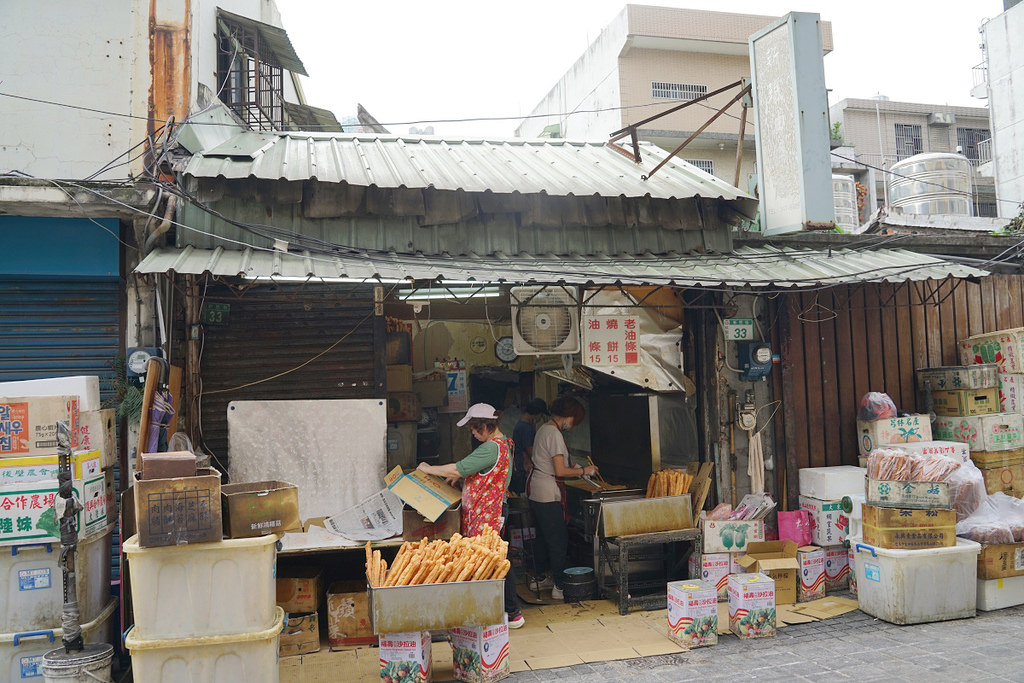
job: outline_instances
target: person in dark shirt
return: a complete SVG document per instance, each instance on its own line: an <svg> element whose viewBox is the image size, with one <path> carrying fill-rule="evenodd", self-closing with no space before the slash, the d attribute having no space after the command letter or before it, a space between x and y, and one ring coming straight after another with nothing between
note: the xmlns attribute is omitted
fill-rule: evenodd
<svg viewBox="0 0 1024 683"><path fill-rule="evenodd" d="M544 417L550 415L546 402L538 397L528 401L524 407L521 418L516 424L512 432L513 450L513 470L510 490L520 495L526 494L526 479L531 461L536 425Z"/></svg>

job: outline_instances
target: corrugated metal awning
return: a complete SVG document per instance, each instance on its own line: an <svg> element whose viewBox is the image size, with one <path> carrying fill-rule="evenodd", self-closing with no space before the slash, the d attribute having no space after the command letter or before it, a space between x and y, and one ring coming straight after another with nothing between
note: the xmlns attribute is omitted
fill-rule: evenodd
<svg viewBox="0 0 1024 683"><path fill-rule="evenodd" d="M730 202L739 213L753 218L757 209L757 199L676 157L647 180L643 180L668 153L650 143L640 143L643 160L639 165L603 143L556 140L523 140L447 139L371 134L335 134L283 132L244 132L213 149L197 152L186 164L183 174L196 178L252 179L302 182L311 179L324 183L341 183L361 187L424 189L478 193L588 197L607 197L667 199L716 198Z"/></svg>
<svg viewBox="0 0 1024 683"><path fill-rule="evenodd" d="M208 274L227 277L375 281L430 280L523 283L609 284L695 286L808 287L858 282L900 282L912 280L983 277L989 273L920 253L897 249L854 250L834 249L826 251L767 246L740 248L728 254L569 255L483 255L433 256L391 253L335 256L253 249L161 249L151 252L134 271L141 273Z"/></svg>

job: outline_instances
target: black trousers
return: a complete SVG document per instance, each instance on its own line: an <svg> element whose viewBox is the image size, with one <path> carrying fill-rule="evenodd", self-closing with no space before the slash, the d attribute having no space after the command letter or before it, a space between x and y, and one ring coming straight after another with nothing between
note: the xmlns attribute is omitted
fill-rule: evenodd
<svg viewBox="0 0 1024 683"><path fill-rule="evenodd" d="M558 588L562 588L567 561L568 532L561 502L540 503L531 500L530 504L536 525L537 537L535 552L538 571L550 570L554 583Z"/></svg>
<svg viewBox="0 0 1024 683"><path fill-rule="evenodd" d="M516 576L514 567L510 567L504 581L504 607L505 611L508 615L513 616L519 613L520 609L519 601L516 589ZM509 541L509 531L508 516L509 510L507 501L503 503L502 514L505 520L501 535L503 540Z"/></svg>

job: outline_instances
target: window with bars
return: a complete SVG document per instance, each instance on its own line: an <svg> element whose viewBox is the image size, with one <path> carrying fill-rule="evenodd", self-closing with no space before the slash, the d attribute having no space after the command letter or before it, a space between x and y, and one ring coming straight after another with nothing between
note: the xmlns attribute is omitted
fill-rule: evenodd
<svg viewBox="0 0 1024 683"><path fill-rule="evenodd" d="M921 125L909 124L901 124L897 123L895 127L896 154L899 161L923 152L922 131Z"/></svg>
<svg viewBox="0 0 1024 683"><path fill-rule="evenodd" d="M979 148L979 144L989 139L991 135L989 129L966 128L958 127L956 131L957 135L957 145L962 149L962 153L971 161L973 165L979 165L983 160Z"/></svg>
<svg viewBox="0 0 1024 683"><path fill-rule="evenodd" d="M713 160L701 159L684 159L685 162L690 164L709 174L714 175L714 164Z"/></svg>
<svg viewBox="0 0 1024 683"><path fill-rule="evenodd" d="M283 69L274 62L273 49L262 40L259 32L220 16L218 21L219 29L218 54L218 82L220 89L219 98L230 108L253 130L280 130L285 128L285 115L283 103Z"/></svg>
<svg viewBox="0 0 1024 683"><path fill-rule="evenodd" d="M681 83L663 82L652 82L652 97L664 99L691 100L707 94L708 90L707 85Z"/></svg>

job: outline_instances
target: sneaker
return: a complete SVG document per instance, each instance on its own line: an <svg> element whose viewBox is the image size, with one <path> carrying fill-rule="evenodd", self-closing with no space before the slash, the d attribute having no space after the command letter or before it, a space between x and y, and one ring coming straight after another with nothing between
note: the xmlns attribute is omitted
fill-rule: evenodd
<svg viewBox="0 0 1024 683"><path fill-rule="evenodd" d="M547 576L539 581L535 578L531 580L529 585L531 590L538 592L554 587L553 577Z"/></svg>
<svg viewBox="0 0 1024 683"><path fill-rule="evenodd" d="M563 600L564 598L562 589L554 585L551 589L551 595L552 599L557 600Z"/></svg>
<svg viewBox="0 0 1024 683"><path fill-rule="evenodd" d="M508 628L512 629L516 629L520 628L525 625L525 620L521 613L517 613L514 617L509 615L508 622Z"/></svg>

